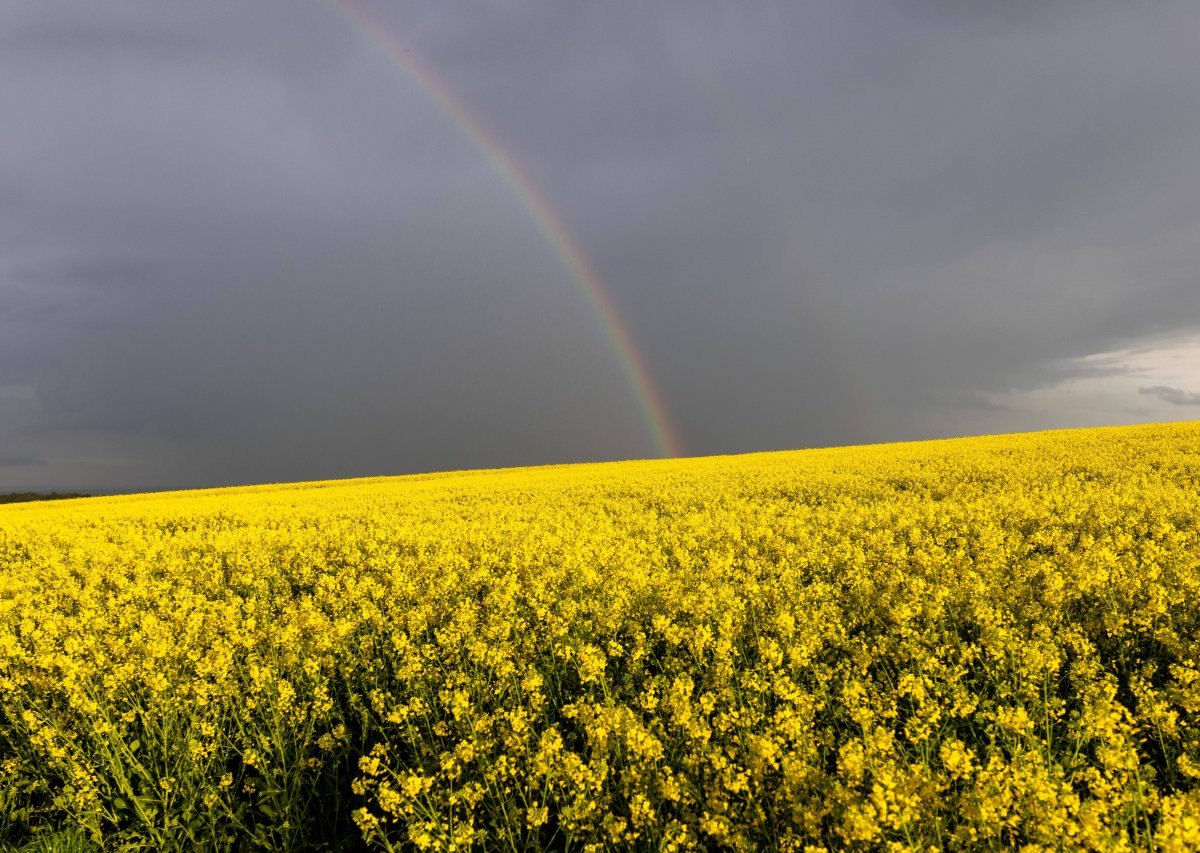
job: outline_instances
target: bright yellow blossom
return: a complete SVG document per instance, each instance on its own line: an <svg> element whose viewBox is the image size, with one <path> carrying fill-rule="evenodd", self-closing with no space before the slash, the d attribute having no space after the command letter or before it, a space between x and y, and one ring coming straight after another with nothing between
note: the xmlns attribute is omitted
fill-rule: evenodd
<svg viewBox="0 0 1200 853"><path fill-rule="evenodd" d="M740 456L455 473L104 498L0 507L0 848L65 830L104 849L203 850L336 848L356 833L370 849L859 849L1200 850L1200 425L1180 424Z"/></svg>

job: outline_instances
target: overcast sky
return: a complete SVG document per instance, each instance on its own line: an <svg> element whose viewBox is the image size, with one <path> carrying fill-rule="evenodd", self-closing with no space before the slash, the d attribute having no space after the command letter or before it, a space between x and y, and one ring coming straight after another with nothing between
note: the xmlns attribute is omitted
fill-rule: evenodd
<svg viewBox="0 0 1200 853"><path fill-rule="evenodd" d="M648 421L608 334L518 191L431 89L379 44L384 31L403 41L530 178L605 283L689 456L1094 424L1200 419L1200 3L1151 0L896 0L756 3L626 2L358 3L376 39L332 0L217 2L0 0L0 491L31 486L107 490L244 483L655 455Z"/></svg>

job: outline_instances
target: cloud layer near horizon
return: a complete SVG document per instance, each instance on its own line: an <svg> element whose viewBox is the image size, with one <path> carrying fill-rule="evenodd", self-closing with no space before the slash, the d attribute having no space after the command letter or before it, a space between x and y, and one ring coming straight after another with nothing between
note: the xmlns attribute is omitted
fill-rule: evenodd
<svg viewBox="0 0 1200 853"><path fill-rule="evenodd" d="M689 453L701 454L1180 417L1180 401L1200 392L1200 374L1096 356L1139 349L1171 354L1200 338L1200 171L1200 67L1193 48L1200 10L1193 2L944 2L764 4L505 3L469 13L440 3L369 4L359 7L409 44L523 165L602 276L652 374ZM653 455L646 422L602 327L511 187L424 88L329 3L17 3L0 9L0 450L0 486L110 489L218 484Z"/></svg>

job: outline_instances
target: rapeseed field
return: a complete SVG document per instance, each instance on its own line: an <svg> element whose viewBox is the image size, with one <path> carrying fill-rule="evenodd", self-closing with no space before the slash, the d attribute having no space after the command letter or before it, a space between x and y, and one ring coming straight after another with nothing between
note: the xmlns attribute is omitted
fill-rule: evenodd
<svg viewBox="0 0 1200 853"><path fill-rule="evenodd" d="M858 849L1200 850L1200 424L1074 431L732 457L535 468L90 499L0 508L0 846L115 850Z"/></svg>

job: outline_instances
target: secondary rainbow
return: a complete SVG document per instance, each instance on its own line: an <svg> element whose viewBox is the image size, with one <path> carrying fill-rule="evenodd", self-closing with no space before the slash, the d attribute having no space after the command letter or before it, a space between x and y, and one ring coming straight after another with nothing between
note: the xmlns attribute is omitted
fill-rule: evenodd
<svg viewBox="0 0 1200 853"><path fill-rule="evenodd" d="M559 258L589 305L620 362L636 397L658 452L664 456L682 456L682 446L646 363L605 288L602 280L544 195L511 154L441 78L395 35L349 0L321 0L332 10L336 12L366 39L383 50L480 151L492 168L511 189L541 234Z"/></svg>

